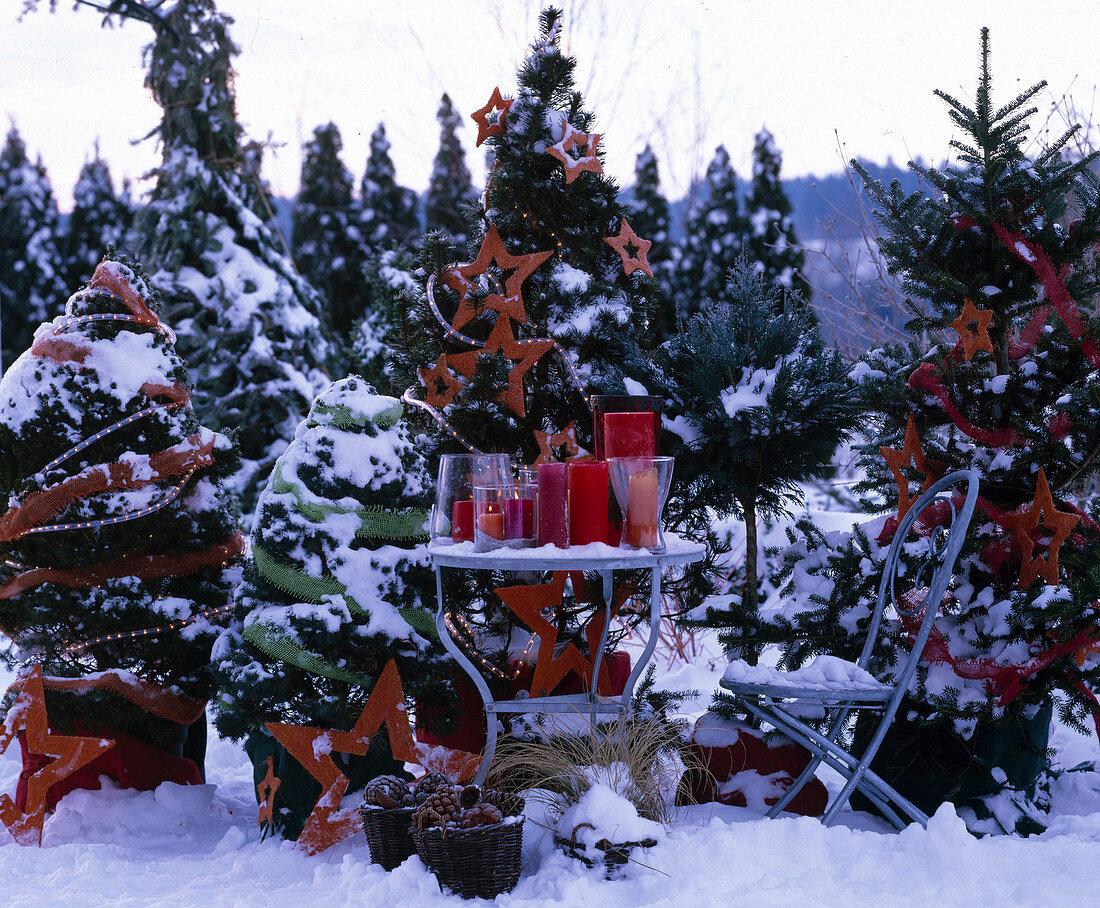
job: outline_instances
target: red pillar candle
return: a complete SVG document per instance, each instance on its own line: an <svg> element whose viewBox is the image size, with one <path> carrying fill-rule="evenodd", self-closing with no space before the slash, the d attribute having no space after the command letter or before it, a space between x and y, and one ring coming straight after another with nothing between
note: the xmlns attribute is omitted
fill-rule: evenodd
<svg viewBox="0 0 1100 908"><path fill-rule="evenodd" d="M568 545L567 464L552 462L538 465L538 541L540 545L552 544L565 549Z"/></svg>
<svg viewBox="0 0 1100 908"><path fill-rule="evenodd" d="M504 501L504 539L534 539L534 500L530 498L511 498Z"/></svg>
<svg viewBox="0 0 1100 908"><path fill-rule="evenodd" d="M571 545L582 545L596 541L606 543L608 535L608 466L606 461L574 461L569 464L569 536Z"/></svg>
<svg viewBox="0 0 1100 908"><path fill-rule="evenodd" d="M655 418L653 413L645 411L638 412L608 412L603 415L603 453L605 458L620 457L656 457L656 443Z"/></svg>
<svg viewBox="0 0 1100 908"><path fill-rule="evenodd" d="M474 503L472 499L454 501L452 509L452 541L456 543L474 540Z"/></svg>

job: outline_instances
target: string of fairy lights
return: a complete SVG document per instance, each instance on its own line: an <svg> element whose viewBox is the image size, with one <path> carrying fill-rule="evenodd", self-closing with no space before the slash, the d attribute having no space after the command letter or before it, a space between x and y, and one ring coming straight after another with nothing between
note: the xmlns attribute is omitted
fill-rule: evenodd
<svg viewBox="0 0 1100 908"><path fill-rule="evenodd" d="M96 646L106 643L135 640L146 637L155 636L171 631L176 631L195 623L232 611L234 604L229 603L224 605L212 608L188 617L159 626L126 632L120 632L108 634L65 646L62 651L65 655L78 655Z"/></svg>
<svg viewBox="0 0 1100 908"><path fill-rule="evenodd" d="M444 614L444 620L445 624L452 638L457 641L468 658L479 663L483 669L504 680L515 680L520 676L530 654L534 648L538 635L532 634L521 654L511 675L506 672L478 652L475 647L465 645L465 639L476 641L476 632L462 615ZM456 628L456 620L462 631L461 635Z"/></svg>

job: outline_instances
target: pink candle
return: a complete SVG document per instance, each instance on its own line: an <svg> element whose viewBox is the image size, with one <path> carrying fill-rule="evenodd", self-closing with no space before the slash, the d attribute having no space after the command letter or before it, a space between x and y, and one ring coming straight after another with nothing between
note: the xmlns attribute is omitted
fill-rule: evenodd
<svg viewBox="0 0 1100 908"><path fill-rule="evenodd" d="M504 500L504 539L534 539L534 500L529 498L512 498Z"/></svg>
<svg viewBox="0 0 1100 908"><path fill-rule="evenodd" d="M606 461L583 462L575 461L569 464L569 532L571 545L583 545L595 541L607 543L608 535L608 466Z"/></svg>
<svg viewBox="0 0 1100 908"><path fill-rule="evenodd" d="M639 412L610 412L604 414L603 454L605 458L620 457L656 457L656 443L655 418L653 412L641 411Z"/></svg>
<svg viewBox="0 0 1100 908"><path fill-rule="evenodd" d="M540 545L552 544L564 549L568 546L567 465L563 463L552 462L538 465L538 540Z"/></svg>
<svg viewBox="0 0 1100 908"><path fill-rule="evenodd" d="M474 501L470 500L458 500L453 503L452 514L452 541L457 542L472 541L474 537Z"/></svg>

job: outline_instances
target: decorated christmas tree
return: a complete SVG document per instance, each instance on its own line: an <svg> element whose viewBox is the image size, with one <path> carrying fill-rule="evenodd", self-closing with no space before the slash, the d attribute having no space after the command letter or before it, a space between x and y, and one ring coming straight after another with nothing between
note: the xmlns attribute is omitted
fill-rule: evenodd
<svg viewBox="0 0 1100 908"><path fill-rule="evenodd" d="M425 218L427 230L442 229L451 234L458 249L465 246L468 229L468 210L474 205L475 195L463 148L458 136L462 121L449 96L443 94L437 116L440 126L440 145L434 161L425 201Z"/></svg>
<svg viewBox="0 0 1100 908"><path fill-rule="evenodd" d="M1100 323L1088 312L1099 287L1094 252L1100 233L1100 193L1091 169L1096 155L1076 159L1065 150L1073 130L1029 157L1029 103L1044 86L1040 82L998 108L991 98L988 31L982 30L980 79L973 108L942 92L956 130L956 161L938 171L910 164L933 191L908 193L873 181L857 163L885 228L879 247L915 305L909 331L931 340L931 346L876 350L856 369L874 417L874 439L862 450L869 488L884 496L892 513L864 526L844 542L811 533L790 552L791 578L784 608L769 630L788 638L785 659L793 664L821 650L853 657L862 639L861 629L895 525L921 490L948 471L967 467L980 473L979 504L958 564L953 594L942 603L922 667L874 768L928 812L950 799L977 831L1034 828L1035 781L1044 766L1052 706L1073 726L1100 715L1094 694L1100 682L1096 609L1100 603L1099 532L1095 500L1086 513L1074 504L1074 493L1100 469L1100 357L1095 346ZM876 670L886 675L908 642L905 625L893 625L890 645L877 655Z"/></svg>
<svg viewBox="0 0 1100 908"><path fill-rule="evenodd" d="M73 208L69 218L63 242L64 269L68 286L76 286L89 281L105 250L113 246L124 250L133 215L127 192L120 196L115 193L108 164L101 158L97 143L93 158L83 164L73 191Z"/></svg>
<svg viewBox="0 0 1100 908"><path fill-rule="evenodd" d="M676 313L673 301L671 260L672 252L669 203L661 193L657 157L648 143L635 161L635 182L632 188L632 196L628 204L631 225L639 235L648 238L652 244L647 257L655 278L659 281L661 289L661 304L655 316L654 329L659 339L665 339L676 327Z"/></svg>
<svg viewBox="0 0 1100 908"><path fill-rule="evenodd" d="M214 647L223 683L215 722L221 733L236 740L244 737L260 783L272 756L280 784L272 823L289 838L297 838L318 799L320 788L287 754L274 723L347 733L354 729L389 662L393 659L405 694L422 693L438 684L432 613L420 607L420 590L430 588L424 545L432 485L416 443L402 423L401 402L375 393L362 379L354 376L338 381L318 396L295 438L279 460L260 498L243 585L239 588L233 625ZM402 772L385 736L375 736L367 753L343 763L353 793L376 775Z"/></svg>
<svg viewBox="0 0 1100 908"><path fill-rule="evenodd" d="M416 193L396 182L396 170L389 153L391 145L387 138L384 124L380 123L370 138L370 149L360 188L360 230L367 250L373 253L402 246L411 245L419 233L418 206Z"/></svg>
<svg viewBox="0 0 1100 908"><path fill-rule="evenodd" d="M36 663L44 673L50 728L63 733L78 727L100 730L108 738L119 728L178 754L189 724L202 720L204 703L215 690L209 650L220 625L229 619L235 562L245 542L236 529L236 506L224 483L236 468L236 452L229 439L202 426L191 406L186 367L175 350L173 332L159 317L157 296L136 264L108 258L97 269L89 285L70 297L64 315L39 327L32 345L0 380L0 483L6 507L0 522L0 624L13 641L4 658L24 675Z"/></svg>

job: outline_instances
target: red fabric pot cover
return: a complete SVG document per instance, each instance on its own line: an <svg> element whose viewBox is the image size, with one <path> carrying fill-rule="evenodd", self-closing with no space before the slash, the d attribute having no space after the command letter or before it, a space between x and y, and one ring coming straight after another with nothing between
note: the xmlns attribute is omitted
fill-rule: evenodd
<svg viewBox="0 0 1100 908"><path fill-rule="evenodd" d="M149 791L166 781L187 785L202 784L202 777L195 763L191 760L175 756L144 740L119 730L107 728L92 733L115 741L115 746L91 762L49 788L46 801L46 810L52 810L64 795L76 789L100 790L100 775L108 775L123 787L141 791ZM20 812L26 809L27 783L29 777L52 761L52 757L28 752L24 734L19 734L23 767L17 785L15 803Z"/></svg>

